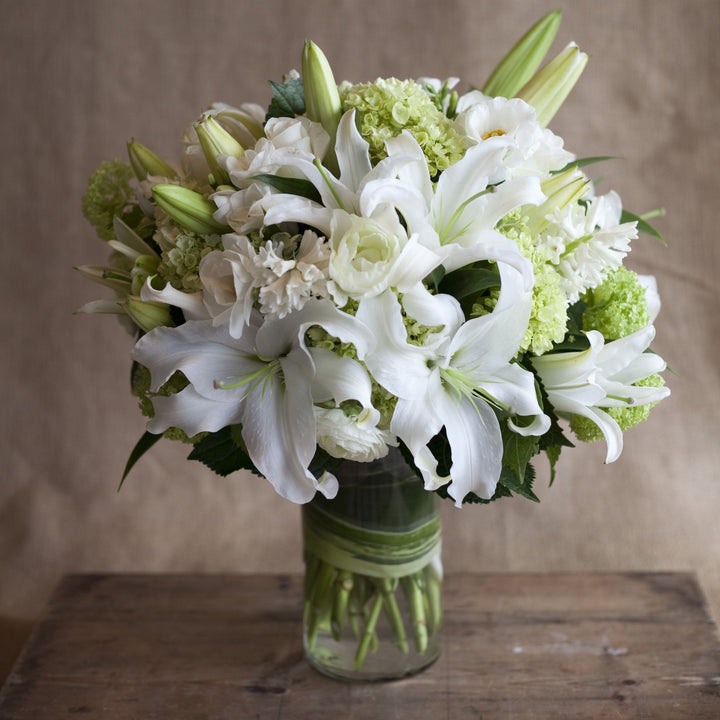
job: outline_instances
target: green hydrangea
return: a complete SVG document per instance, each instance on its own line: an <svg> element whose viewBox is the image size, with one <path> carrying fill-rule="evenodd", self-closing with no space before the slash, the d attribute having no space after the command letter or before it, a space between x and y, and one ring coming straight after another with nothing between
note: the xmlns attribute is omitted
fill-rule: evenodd
<svg viewBox="0 0 720 720"><path fill-rule="evenodd" d="M650 322L645 291L636 273L622 266L609 273L601 284L587 292L582 298L587 306L582 317L583 328L586 332L590 330L597 330L609 341L624 337L647 326Z"/></svg>
<svg viewBox="0 0 720 720"><path fill-rule="evenodd" d="M623 432L647 419L651 409L658 403L649 403L644 405L620 407L603 408L618 424ZM603 435L599 427L591 419L578 415L572 415L570 423L571 429L578 439L584 442L595 442L603 439ZM646 387L661 387L666 384L660 375L655 374L636 383L637 386Z"/></svg>
<svg viewBox="0 0 720 720"><path fill-rule="evenodd" d="M169 282L176 289L189 292L199 291L201 287L199 272L199 264L203 257L213 250L220 249L222 245L220 236L209 236L205 238L186 233L181 233L175 238L175 246L162 251L162 259L158 269L159 274Z"/></svg>
<svg viewBox="0 0 720 720"><path fill-rule="evenodd" d="M134 193L130 185L130 181L134 176L130 165L119 161L104 161L90 176L87 189L82 199L82 212L86 219L92 224L100 238L106 240L114 239L113 221L116 216L122 217L132 211L131 206L134 202Z"/></svg>
<svg viewBox="0 0 720 720"><path fill-rule="evenodd" d="M460 136L447 116L437 108L432 99L422 87L413 81L390 78L368 83L341 88L341 96L344 112L354 107L360 132L370 146L370 158L375 164L386 156L385 141L398 135L404 130L409 131L421 147L426 158L431 176L435 176L462 158L465 150Z"/></svg>
<svg viewBox="0 0 720 720"><path fill-rule="evenodd" d="M536 355L541 355L552 349L554 343L562 342L567 330L567 321L568 299L562 289L560 276L554 266L550 263L547 248L537 245L528 230L526 218L518 211L514 211L501 220L496 229L507 237L515 241L520 251L532 262L535 279L532 293L533 304L526 334L520 347L521 352L529 351ZM499 295L499 290L495 290L473 305L471 314L475 316L491 312L495 306Z"/></svg>

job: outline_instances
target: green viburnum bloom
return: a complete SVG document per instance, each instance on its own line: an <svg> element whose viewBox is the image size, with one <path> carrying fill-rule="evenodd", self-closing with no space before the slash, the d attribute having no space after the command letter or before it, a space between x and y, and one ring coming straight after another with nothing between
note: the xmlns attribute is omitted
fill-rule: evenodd
<svg viewBox="0 0 720 720"><path fill-rule="evenodd" d="M406 129L419 144L426 158L431 176L435 176L462 158L464 154L463 142L450 120L439 110L423 87L413 81L390 78L340 89L344 110L355 109L361 135L370 144L370 156L374 165L386 156L385 141L398 135Z"/></svg>
<svg viewBox="0 0 720 720"><path fill-rule="evenodd" d="M132 168L128 164L118 161L105 161L98 166L89 179L87 190L82 199L82 211L84 216L93 226L101 239L110 240L115 238L113 227L115 217L125 218L134 203L134 192L130 185L130 181L133 175Z"/></svg>
<svg viewBox="0 0 720 720"><path fill-rule="evenodd" d="M622 266L609 273L601 284L590 290L581 298L588 306L581 317L584 331L598 330L608 341L624 337L648 325L651 321L646 295L646 288L637 274Z"/></svg>
<svg viewBox="0 0 720 720"><path fill-rule="evenodd" d="M181 233L176 237L174 246L163 251L162 260L157 270L158 274L170 283L175 289L191 292L196 292L202 289L199 273L200 261L209 253L214 250L222 249L221 237L217 235L204 238L191 234Z"/></svg>

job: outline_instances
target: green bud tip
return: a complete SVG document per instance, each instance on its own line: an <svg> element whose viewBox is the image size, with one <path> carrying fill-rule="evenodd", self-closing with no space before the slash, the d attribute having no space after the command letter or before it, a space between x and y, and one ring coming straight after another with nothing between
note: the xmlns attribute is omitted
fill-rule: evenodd
<svg viewBox="0 0 720 720"><path fill-rule="evenodd" d="M157 204L180 226L199 235L206 235L221 234L228 231L228 227L216 221L213 216L216 209L215 205L203 195L182 186L170 184L157 184L152 189L153 197Z"/></svg>
<svg viewBox="0 0 720 720"><path fill-rule="evenodd" d="M575 43L571 43L529 80L517 95L535 108L537 120L542 127L546 127L559 109L578 80L584 70L588 60L588 55L580 51Z"/></svg>
<svg viewBox="0 0 720 720"><path fill-rule="evenodd" d="M218 161L219 156L241 157L244 153L242 145L211 116L207 116L193 125L201 147L216 185L226 185L230 183L229 177L225 169L221 167Z"/></svg>
<svg viewBox="0 0 720 720"><path fill-rule="evenodd" d="M127 148L130 164L137 179L141 181L145 180L148 175L171 178L176 178L177 174L173 168L145 146L133 139L127 142Z"/></svg>
<svg viewBox="0 0 720 720"><path fill-rule="evenodd" d="M305 97L306 115L310 120L320 123L330 137L331 143L325 164L332 170L336 169L334 146L337 129L342 113L341 102L336 82L328 60L320 48L313 41L305 40L302 56L302 73Z"/></svg>
<svg viewBox="0 0 720 720"><path fill-rule="evenodd" d="M491 96L499 96L511 98L527 83L536 71L545 57L557 33L561 20L561 11L557 10L547 14L531 27L513 47L493 71L482 90L484 94Z"/></svg>

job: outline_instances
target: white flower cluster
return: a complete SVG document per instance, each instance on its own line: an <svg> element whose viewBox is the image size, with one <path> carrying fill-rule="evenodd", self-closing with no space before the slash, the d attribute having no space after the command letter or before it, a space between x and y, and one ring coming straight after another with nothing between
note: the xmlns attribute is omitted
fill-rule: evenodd
<svg viewBox="0 0 720 720"><path fill-rule="evenodd" d="M549 308L567 308L621 265L636 234L635 223L623 222L617 193L596 197L560 138L538 123L534 108L522 100L489 97L474 91L440 105L463 149L461 158L433 177L427 151L410 131L399 128L385 140L386 157L373 161L353 108L341 113L332 132L305 116L266 119L258 106L214 105L186 135L183 171L168 182L190 193L187 202L161 202L168 180L151 174L142 182L142 208L151 196L157 246L171 247L179 229L212 241L198 263L199 290L193 291L149 277L140 298L149 306L168 305L182 310L184 322L148 328L134 348L133 359L150 370L155 393L179 370L189 382L180 392L155 396L150 433L178 427L190 436L238 425L249 459L282 495L296 502L307 502L318 490L331 498L338 488L332 473L309 470L318 447L333 457L365 462L384 456L389 446L404 444L430 491L445 485L458 506L469 493L490 499L501 475L504 431L531 439L547 433L555 416L577 414L592 418L608 440L609 460L618 456L622 434L603 406L655 402L668 393L663 387L639 387L635 383L665 368L660 358L643 355L654 333L651 326L607 345L599 331L588 332L583 348L572 354L553 349L553 340L532 346L550 348L540 356L525 356L533 316L556 323L563 338L567 317L548 318ZM443 437L453 458L448 472L441 472L430 441ZM545 386L549 406L540 406L537 380ZM423 80L422 88L441 88L439 81ZM390 116L408 117L395 106Z"/></svg>

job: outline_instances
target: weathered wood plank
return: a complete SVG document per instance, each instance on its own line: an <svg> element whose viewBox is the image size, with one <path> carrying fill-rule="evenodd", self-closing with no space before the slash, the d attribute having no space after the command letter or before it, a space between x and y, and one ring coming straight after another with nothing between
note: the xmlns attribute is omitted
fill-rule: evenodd
<svg viewBox="0 0 720 720"><path fill-rule="evenodd" d="M423 674L400 682L358 685L333 681L316 674L303 660L301 641L301 583L299 577L260 575L80 575L64 578L0 695L0 720L41 720L67 717L100 718L264 718L300 720L321 716L357 720L388 718L487 720L518 718L623 718L663 720L720 718L720 643L693 575L680 573L614 573L520 574L451 575L445 582L445 647L441 659Z"/></svg>

